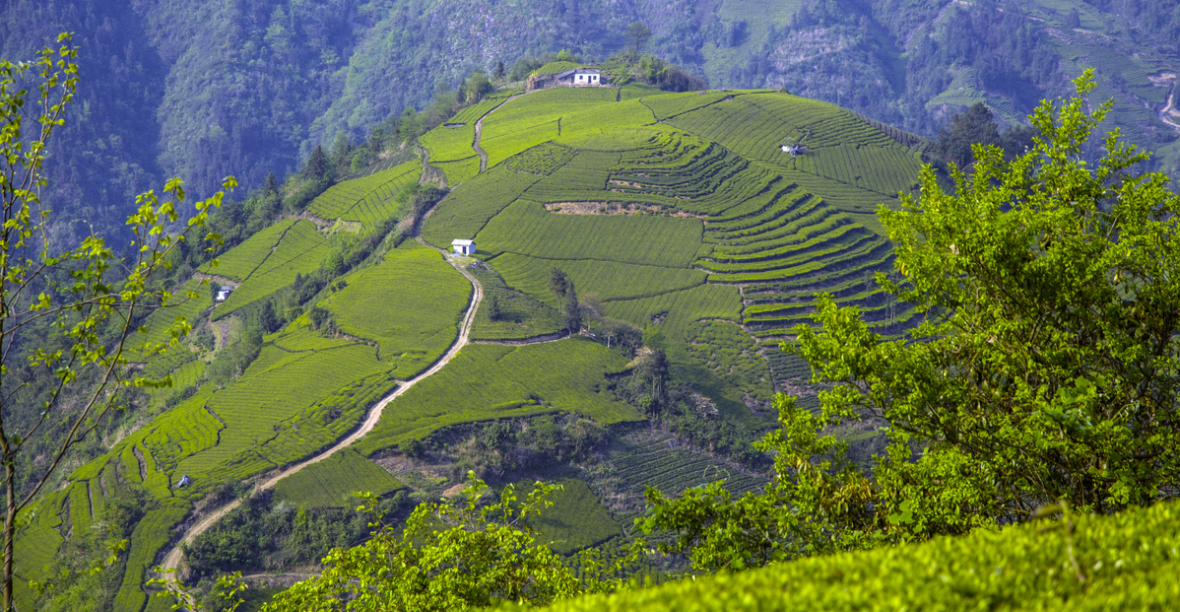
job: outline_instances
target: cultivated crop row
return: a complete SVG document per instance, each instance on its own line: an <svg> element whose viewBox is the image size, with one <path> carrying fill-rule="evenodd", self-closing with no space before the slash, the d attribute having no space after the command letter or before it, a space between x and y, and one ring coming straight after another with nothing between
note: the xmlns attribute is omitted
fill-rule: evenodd
<svg viewBox="0 0 1180 612"><path fill-rule="evenodd" d="M766 360L761 356L757 343L738 325L728 321L702 321L690 326L688 331L692 340L688 347L689 354L751 396L762 402L770 402L774 387Z"/></svg>
<svg viewBox="0 0 1180 612"><path fill-rule="evenodd" d="M396 197L404 188L417 181L421 174L421 164L415 160L378 173L336 184L315 199L308 207L309 212L323 219L339 219L364 223L378 223L395 215L397 211ZM473 155L469 147L466 155Z"/></svg>
<svg viewBox="0 0 1180 612"><path fill-rule="evenodd" d="M611 317L631 322L642 327L658 321L666 336L683 341L690 339L689 326L702 319L723 319L740 322L741 300L737 288L721 285L702 285L691 289L663 294L655 297L612 301L605 305L606 314Z"/></svg>
<svg viewBox="0 0 1180 612"><path fill-rule="evenodd" d="M577 412L604 424L640 419L634 408L612 399L606 374L623 371L627 360L618 353L596 343L577 339L568 339L555 342L514 347L499 345L469 345L457 354L448 366L414 386L387 407L377 428L357 445L364 455L395 445L405 438L421 438L442 427L452 424L557 411Z"/></svg>
<svg viewBox="0 0 1180 612"><path fill-rule="evenodd" d="M561 269L571 278L580 296L595 295L602 300L628 299L654 296L664 293L681 290L705 284L706 274L696 270L638 265L596 260L556 260L542 259L511 253L507 253L494 259L492 265L510 286L525 292L556 308L559 303L548 287L550 270L555 267Z"/></svg>
<svg viewBox="0 0 1180 612"><path fill-rule="evenodd" d="M366 492L381 497L404 486L382 468L351 449L345 449L324 460L314 464L279 482L275 490L275 499L307 508L350 507L358 503L351 495L356 492Z"/></svg>
<svg viewBox="0 0 1180 612"><path fill-rule="evenodd" d="M668 267L687 267L701 247L702 223L696 219L654 217L650 216L588 216L552 214L539 204L522 200L511 205L490 221L479 235L477 242L481 250L493 252L513 252L547 259L592 259Z"/></svg>
<svg viewBox="0 0 1180 612"><path fill-rule="evenodd" d="M600 198L611 176L611 168L619 161L619 154L607 152L587 152L579 152L576 157L531 187L525 197L541 202L566 201L575 201L590 198Z"/></svg>
<svg viewBox="0 0 1180 612"><path fill-rule="evenodd" d="M393 374L400 378L409 378L428 366L444 352L458 334L459 321L469 301L472 290L471 284L446 263L438 252L410 242L415 248L402 248L391 250L381 264L363 269L346 278L347 285L320 304L332 313L339 328L347 334L378 343L380 360L388 364L397 364Z"/></svg>
<svg viewBox="0 0 1180 612"><path fill-rule="evenodd" d="M310 221L300 220L286 234L273 251L214 312L214 319L224 317L239 308L271 294L293 283L297 275L310 273L317 269L328 250L328 242Z"/></svg>
<svg viewBox="0 0 1180 612"><path fill-rule="evenodd" d="M292 219L280 221L269 227L255 234L245 241L217 258L219 264L212 268L211 272L216 275L225 277L238 281L244 281L264 261L268 258L275 247L291 227L295 225L298 220Z"/></svg>
<svg viewBox="0 0 1180 612"><path fill-rule="evenodd" d="M422 235L429 243L448 249L455 238L471 239L498 213L518 198L541 177L533 175L515 172L503 166L498 166L479 176L456 187L449 195L430 215L424 224ZM481 250L484 245L476 243Z"/></svg>
<svg viewBox="0 0 1180 612"><path fill-rule="evenodd" d="M572 160L577 156L578 151L572 148L551 143L545 143L527 150L507 160L506 165L510 168L518 172L547 176L551 174Z"/></svg>

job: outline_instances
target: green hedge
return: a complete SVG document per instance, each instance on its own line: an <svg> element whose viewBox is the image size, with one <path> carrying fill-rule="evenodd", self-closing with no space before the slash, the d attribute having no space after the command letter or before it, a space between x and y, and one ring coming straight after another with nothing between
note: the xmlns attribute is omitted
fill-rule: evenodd
<svg viewBox="0 0 1180 612"><path fill-rule="evenodd" d="M1180 503L1167 503L1114 516L1076 519L1072 547L1078 570L1071 563L1066 533L1060 522L1045 521L957 538L942 538L926 543L801 560L752 571L686 579L648 589L627 591L609 596L586 597L553 605L554 610L674 610L681 612L716 610L1176 610L1180 606Z"/></svg>

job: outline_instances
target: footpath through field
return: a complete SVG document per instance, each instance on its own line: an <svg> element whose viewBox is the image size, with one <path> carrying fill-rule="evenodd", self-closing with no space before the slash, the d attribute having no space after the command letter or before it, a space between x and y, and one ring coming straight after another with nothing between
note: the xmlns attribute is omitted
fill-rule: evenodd
<svg viewBox="0 0 1180 612"><path fill-rule="evenodd" d="M262 480L255 488L255 492L271 489L279 482L309 466L324 460L336 452L349 446L372 431L380 420L384 407L422 380L438 372L467 344L474 318L483 297L482 287L476 278L456 262L449 259L453 267L472 283L474 291L471 301L464 316L459 335L445 354L429 369L415 377L400 384L395 390L373 406L361 426L351 434L340 440L330 448L302 462L290 466ZM166 555L162 566L164 570L178 570L183 559L180 543L191 545L197 537L211 528L217 521L241 505L238 499L208 514L186 529L179 543Z"/></svg>
<svg viewBox="0 0 1180 612"><path fill-rule="evenodd" d="M486 172L489 158L487 154L480 145L482 133L482 123L485 118L508 103L528 93L523 93L508 97L500 104L496 106L480 117L476 122L474 128L474 133L473 148L480 158L480 166L479 173Z"/></svg>

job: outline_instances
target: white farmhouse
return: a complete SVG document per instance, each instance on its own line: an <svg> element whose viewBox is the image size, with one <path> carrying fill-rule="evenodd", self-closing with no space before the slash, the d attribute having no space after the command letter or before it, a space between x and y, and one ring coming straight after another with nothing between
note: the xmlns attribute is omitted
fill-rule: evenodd
<svg viewBox="0 0 1180 612"><path fill-rule="evenodd" d="M594 69L581 68L564 72L557 76L557 83L568 86L599 86L601 83L601 74L599 70Z"/></svg>
<svg viewBox="0 0 1180 612"><path fill-rule="evenodd" d="M235 287L231 286L221 286L218 290L218 294L216 300L218 302L222 302L226 300L231 294Z"/></svg>
<svg viewBox="0 0 1180 612"><path fill-rule="evenodd" d="M473 240L467 239L455 239L452 243L454 254L460 256L468 256L473 255L476 251L476 246Z"/></svg>

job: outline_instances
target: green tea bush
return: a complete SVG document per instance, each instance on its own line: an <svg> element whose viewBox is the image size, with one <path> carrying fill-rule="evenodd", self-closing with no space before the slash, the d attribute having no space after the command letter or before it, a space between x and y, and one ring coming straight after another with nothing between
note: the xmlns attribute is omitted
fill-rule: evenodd
<svg viewBox="0 0 1180 612"><path fill-rule="evenodd" d="M350 449L343 449L324 460L311 465L289 478L280 481L275 489L274 500L308 508L323 508L327 507L352 508L358 502L351 495L355 492L370 493L379 498L404 487L384 469Z"/></svg>
<svg viewBox="0 0 1180 612"><path fill-rule="evenodd" d="M740 573L726 573L677 581L655 587L580 598L554 604L551 610L664 610L680 612L746 610L771 611L932 609L955 611L979 610L981 605L1013 610L1168 610L1180 600L1180 583L1172 578L1180 573L1180 558L1175 543L1180 536L1180 505L1172 502L1109 516L1073 516L1069 520L1053 519L960 537L944 537L925 543L805 559Z"/></svg>

